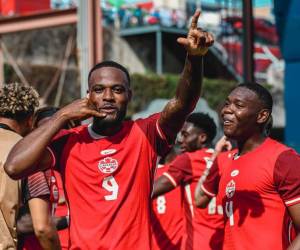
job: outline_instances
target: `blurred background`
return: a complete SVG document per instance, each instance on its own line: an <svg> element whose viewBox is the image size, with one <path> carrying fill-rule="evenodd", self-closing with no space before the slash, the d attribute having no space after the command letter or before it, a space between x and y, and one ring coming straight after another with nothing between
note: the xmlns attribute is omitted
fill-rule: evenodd
<svg viewBox="0 0 300 250"><path fill-rule="evenodd" d="M282 141L300 151L299 113L300 101L299 71L300 67L300 0L155 0L151 1L139 0L0 0L0 83L17 81L32 85L39 90L42 105L62 106L86 94L88 70L96 63L102 60L114 60L126 66L131 74L134 97L128 111L128 117L135 119L160 111L169 98L174 95L176 86L185 58L185 51L176 42L177 37L186 35L190 19L196 8L200 8L202 12L198 26L213 33L216 40L205 59L203 98L198 102L197 111L207 112L220 124L218 113L227 95L237 83L247 81L255 81L264 85L272 92L275 102L273 114L274 122L272 137Z"/></svg>

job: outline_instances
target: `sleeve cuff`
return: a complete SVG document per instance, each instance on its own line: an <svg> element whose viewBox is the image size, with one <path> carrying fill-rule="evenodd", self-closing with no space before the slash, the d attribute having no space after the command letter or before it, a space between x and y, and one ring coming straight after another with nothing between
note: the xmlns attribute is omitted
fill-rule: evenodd
<svg viewBox="0 0 300 250"><path fill-rule="evenodd" d="M285 205L288 206L290 206L300 203L300 196L292 199L288 199L290 200L285 201Z"/></svg>
<svg viewBox="0 0 300 250"><path fill-rule="evenodd" d="M177 184L175 180L169 173L166 172L162 174L164 175L164 176L168 178L175 188L176 186L177 188Z"/></svg>
<svg viewBox="0 0 300 250"><path fill-rule="evenodd" d="M209 192L203 185L202 183L201 187L202 191L207 195L210 197L215 197L216 195L216 194Z"/></svg>

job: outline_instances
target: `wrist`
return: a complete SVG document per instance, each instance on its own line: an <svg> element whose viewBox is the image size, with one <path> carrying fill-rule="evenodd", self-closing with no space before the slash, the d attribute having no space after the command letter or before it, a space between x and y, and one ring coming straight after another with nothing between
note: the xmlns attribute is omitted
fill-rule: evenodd
<svg viewBox="0 0 300 250"><path fill-rule="evenodd" d="M197 61L201 60L202 62L203 58L203 55L193 54L192 54L188 52L187 51L187 56L190 61Z"/></svg>
<svg viewBox="0 0 300 250"><path fill-rule="evenodd" d="M53 120L53 124L56 124L60 126L61 127L65 125L70 119L67 112L66 113L63 109L61 110L60 110L53 115L51 119Z"/></svg>
<svg viewBox="0 0 300 250"><path fill-rule="evenodd" d="M209 48L207 47L203 47L205 48L200 48L194 51L191 51L187 50L188 55L195 57L202 57L206 55L208 51Z"/></svg>

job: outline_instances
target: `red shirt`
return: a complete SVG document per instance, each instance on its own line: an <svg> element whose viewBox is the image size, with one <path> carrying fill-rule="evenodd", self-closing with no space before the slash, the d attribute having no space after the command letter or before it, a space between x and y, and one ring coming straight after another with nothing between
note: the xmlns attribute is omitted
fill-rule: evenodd
<svg viewBox="0 0 300 250"><path fill-rule="evenodd" d="M231 152L224 154L215 162L207 179L203 186L203 190L212 195L218 193L218 197L222 202L224 210L225 224L225 230L224 249L268 249L277 250L286 249L288 245L288 233L289 229L287 211L286 207L296 204L300 202L300 157L296 152L282 144L268 138L262 144L252 151L238 158Z"/></svg>
<svg viewBox="0 0 300 250"><path fill-rule="evenodd" d="M223 228L224 228L222 207L216 203L216 199L212 200L207 209L200 209L195 206L194 201L194 194L198 181L203 174L207 167L207 161L211 156L213 151L209 149L203 149L192 152L187 152L176 157L173 162L170 163L169 170L164 175L173 183L174 187L179 185L183 187L185 191L185 213L187 221L187 236L182 249L200 249L204 250L212 249L216 250L222 248L223 236Z"/></svg>
<svg viewBox="0 0 300 250"><path fill-rule="evenodd" d="M54 170L54 174L56 179L59 195L59 200L56 207L55 212L55 216L58 217L68 216L69 214L67 203L65 199L65 197L63 185L59 172L55 171ZM57 231L59 236L61 247L63 249L68 249L69 237L69 228L67 227L66 229L60 230ZM60 200L65 200L64 202L60 202Z"/></svg>
<svg viewBox="0 0 300 250"><path fill-rule="evenodd" d="M166 194L159 196L152 201L152 208L151 223L152 229L153 243L152 250L179 250L181 245L182 238L184 231L183 204L183 194L181 189L177 188ZM156 178L158 178L167 170L167 166L163 165L158 165L156 172Z"/></svg>
<svg viewBox="0 0 300 250"><path fill-rule="evenodd" d="M77 249L150 249L151 245L150 219L151 195L155 167L157 163L158 154L164 154L170 149L158 125L159 113L148 118L135 121L127 121L123 122L121 130L113 136L107 137L99 136L92 131L91 126L82 126L60 133L50 146L55 155L57 167L60 168L65 185L65 189L70 209L70 249Z"/></svg>

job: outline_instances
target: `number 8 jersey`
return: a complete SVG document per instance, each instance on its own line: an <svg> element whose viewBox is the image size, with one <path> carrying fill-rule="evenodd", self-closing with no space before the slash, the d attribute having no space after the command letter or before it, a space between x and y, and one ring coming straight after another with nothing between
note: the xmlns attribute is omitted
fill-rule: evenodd
<svg viewBox="0 0 300 250"><path fill-rule="evenodd" d="M186 233L183 238L182 250L190 250L194 249L209 250L211 249L216 250L222 249L223 237L223 231L224 227L222 207L213 199L210 203L207 209L201 209L196 207L194 200L194 195L197 184L199 180L206 173L208 161L214 151L210 149L204 148L192 152L188 152L178 155L168 166L168 171L163 174L176 187L180 186L180 188L184 189L184 207L186 222Z"/></svg>
<svg viewBox="0 0 300 250"><path fill-rule="evenodd" d="M70 210L70 249L112 249L116 250L135 249L151 249L150 212L151 201L150 196L152 188L154 171L157 161L158 155L163 155L170 149L158 125L159 113L144 119L134 121L127 121L123 122L121 130L113 136L105 137L95 134L90 126L83 126L63 132L54 139L49 148L54 154L57 166L62 174Z"/></svg>

